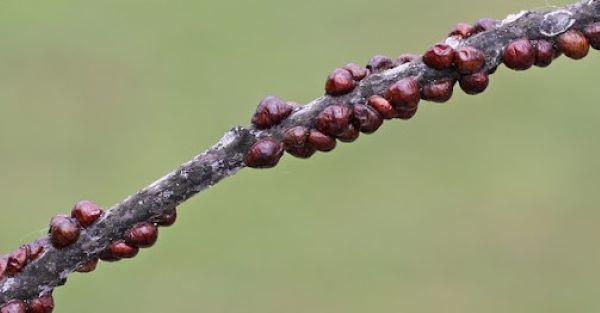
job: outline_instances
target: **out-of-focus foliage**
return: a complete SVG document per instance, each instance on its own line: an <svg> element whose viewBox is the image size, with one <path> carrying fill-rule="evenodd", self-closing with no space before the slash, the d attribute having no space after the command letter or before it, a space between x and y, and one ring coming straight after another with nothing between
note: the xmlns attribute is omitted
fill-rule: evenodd
<svg viewBox="0 0 600 313"><path fill-rule="evenodd" d="M246 170L182 206L177 226L162 231L158 245L131 261L101 265L93 275L72 275L67 286L56 291L57 312L205 312L224 313L309 312L313 313L424 312L597 312L600 308L599 196L600 160L598 86L600 53L594 52L585 61L558 60L548 69L517 73L500 68L486 93L472 98L459 92L447 105L424 104L414 121L389 121L380 132L304 162L287 156L275 171ZM377 0L240 1L186 0L1 0L0 5L0 177L0 250L6 252L44 233L51 215L68 211L76 199L89 198L109 206L167 172L215 142L231 125L247 124L258 100L268 93L304 103L322 94L324 79L331 69L349 62L364 63L371 55L422 51L443 38L453 24L486 16L499 18L522 9L548 6L544 0L500 1L457 0L436 2Z"/></svg>

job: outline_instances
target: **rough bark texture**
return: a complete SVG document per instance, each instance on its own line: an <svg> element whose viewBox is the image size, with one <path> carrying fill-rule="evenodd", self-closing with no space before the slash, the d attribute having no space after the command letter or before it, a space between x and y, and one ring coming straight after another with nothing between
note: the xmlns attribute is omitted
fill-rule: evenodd
<svg viewBox="0 0 600 313"><path fill-rule="evenodd" d="M14 277L0 281L0 306L13 299L27 300L51 293L54 288L65 283L68 275L80 264L98 257L112 241L121 239L124 233L138 222L146 221L176 206L201 191L234 174L245 166L243 162L244 154L257 139L265 137L281 139L283 131L293 126L301 125L313 128L316 116L326 107L336 103L363 104L371 95L382 95L391 84L402 78L411 76L422 84L445 78L459 79L459 73L453 69L442 71L432 70L418 60L378 74L374 74L363 80L353 92L339 97L324 96L294 110L290 117L277 126L267 130L246 129L238 127L231 130L214 146L181 167L113 207L96 223L83 231L77 243L67 248L59 250L52 247L47 237L37 240L45 246L45 253ZM450 38L446 42L455 47L474 46L486 54L485 72L493 72L501 63L502 51L509 42L518 38L543 39L554 41L555 37L569 29L581 29L588 24L600 21L600 0L586 0L570 6L538 12L523 12L507 17L497 29L481 33L463 41Z"/></svg>

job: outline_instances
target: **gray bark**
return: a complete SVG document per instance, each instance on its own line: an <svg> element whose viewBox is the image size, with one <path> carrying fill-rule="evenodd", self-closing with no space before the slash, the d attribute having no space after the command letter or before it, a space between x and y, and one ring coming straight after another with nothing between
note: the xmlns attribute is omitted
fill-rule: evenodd
<svg viewBox="0 0 600 313"><path fill-rule="evenodd" d="M112 207L99 221L83 231L79 240L73 245L65 249L55 249L50 245L47 237L38 240L45 246L45 252L40 258L26 266L24 270L13 277L0 281L0 305L14 299L27 300L51 293L54 288L65 283L68 276L80 264L98 257L112 241L121 239L125 232L137 223L148 220L174 207L205 189L234 174L244 167L243 156L252 144L259 138L268 137L281 139L283 131L293 126L301 125L313 128L316 116L326 107L336 103L363 104L372 95L382 95L393 82L405 77L412 76L422 84L445 78L458 78L459 74L454 70L438 71L430 69L419 60L381 73L371 75L362 81L352 93L338 97L324 96L296 109L291 116L279 125L267 130L237 127L231 130L214 146L187 163L133 195ZM448 42L457 47L467 45L475 47L484 52L486 56L485 70L490 73L500 65L503 48L511 41L518 38L545 39L552 41L560 34L569 29L581 29L588 24L600 21L600 0L586 0L570 6L537 12L523 12L510 16L495 30L478 34L464 41Z"/></svg>

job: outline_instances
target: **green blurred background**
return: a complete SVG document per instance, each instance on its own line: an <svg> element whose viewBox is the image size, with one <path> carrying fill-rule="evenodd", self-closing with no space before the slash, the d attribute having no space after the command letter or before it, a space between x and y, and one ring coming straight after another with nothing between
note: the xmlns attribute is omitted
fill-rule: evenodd
<svg viewBox="0 0 600 313"><path fill-rule="evenodd" d="M335 152L304 161L286 157L276 170L245 170L181 206L179 224L162 232L159 244L134 260L102 265L91 275L72 275L66 287L55 290L57 312L200 312L237 313L296 312L300 313L427 312L600 312L599 186L600 160L598 87L600 54L596 51L579 63L561 57L551 68L518 73L500 69L485 94L469 98L459 91L448 105L424 104L416 118L409 122L390 121L375 136L364 136L352 145L342 144ZM324 78L332 68L351 62L365 63L371 55L420 52L444 37L453 24L486 16L500 18L522 9L561 5L569 1L487 1L461 0L437 2L377 0L240 1L186 0L1 0L0 5L0 194L2 205L0 221L0 251L7 252L43 234L51 215L68 211L77 199L93 199L107 207L156 179L214 143L231 125L246 125L258 101L268 93L304 103L322 94Z"/></svg>

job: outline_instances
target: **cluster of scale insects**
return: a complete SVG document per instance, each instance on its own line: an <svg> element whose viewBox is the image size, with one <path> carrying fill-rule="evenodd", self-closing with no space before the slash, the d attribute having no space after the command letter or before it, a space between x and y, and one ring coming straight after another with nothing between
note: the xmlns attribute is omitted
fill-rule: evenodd
<svg viewBox="0 0 600 313"><path fill-rule="evenodd" d="M454 71L459 79L448 78L422 83L411 77L403 78L395 82L381 95L375 95L357 104L345 104L341 100L336 104L328 106L319 113L313 127L295 126L284 131L281 139L275 138L261 138L247 152L244 159L246 165L253 168L268 168L276 166L285 151L294 156L301 158L309 158L317 151L327 152L335 148L337 140L344 142L352 142L357 139L360 133L370 134L378 130L384 120L395 118L405 120L412 118L416 114L420 100L442 103L448 101L452 96L454 87L457 82L465 93L472 95L482 93L488 87L489 77L496 69L485 70L486 56L484 52L474 47L466 46L455 48L444 42L432 47L421 56L410 54L401 55L396 61L384 56L374 56L364 68L354 63L333 70L326 80L325 91L330 97L339 97L353 92L363 79L372 74L380 73L406 63L421 61L429 68L440 71ZM553 39L530 40L526 38L513 40L503 49L502 58L504 65L511 69L522 71L534 66L547 67L558 57L563 54L572 59L581 59L587 55L591 47L600 50L600 23L593 23L581 30L571 29ZM294 105L270 95L261 101L252 119L255 128L263 130L278 125L292 114ZM456 25L449 35L456 40L463 40L481 32L493 30L501 24L497 20L481 19L473 25L463 23Z"/></svg>
<svg viewBox="0 0 600 313"><path fill-rule="evenodd" d="M479 94L488 87L490 71L484 71L486 57L483 52L473 47L466 46L455 49L449 45L441 43L436 45L420 56L408 54L402 55L395 61L383 56L373 57L365 68L352 63L337 69L328 76L325 87L326 93L334 97L345 95L353 91L363 79L374 73L379 73L403 64L420 60L429 67L436 70L456 70L460 79L444 79L420 85L418 81L409 77L401 79L390 86L384 94L372 96L362 104L351 105L341 104L329 105L318 114L313 128L294 126L284 131L281 140L273 138L262 138L249 149L244 158L245 165L255 168L268 168L276 166L285 151L298 158L308 158L318 151L327 152L336 148L336 141L349 142L356 140L361 132L369 134L377 131L385 119L411 119L416 113L421 99L441 103L450 100L456 81L466 94ZM526 38L514 40L505 47L502 57L504 65L515 70L526 70L533 66L545 67L562 54L573 59L581 59L588 54L590 47L600 50L600 23L594 23L581 30L569 30L551 41L541 39L533 41ZM120 240L112 242L98 259L109 262L136 257L140 249L152 246L157 240L159 226L170 226L176 221L176 210L172 209L161 215L133 226ZM49 242L57 249L67 249L78 241L82 230L97 222L106 213L96 204L89 201L80 201L74 207L70 216L58 215L51 220L49 232ZM44 238L34 243L23 246L7 256L0 258L0 282L15 276L44 253ZM265 130L277 125L290 116L296 106L271 95L261 101L252 119L255 128ZM0 313L51 313L54 307L52 295L48 294L28 301L16 300L9 301L0 308ZM500 22L490 19L481 19L473 26L466 24L458 24L449 35L458 39L465 39L478 33L495 29ZM97 258L77 266L76 271L85 273L93 271L98 263Z"/></svg>
<svg viewBox="0 0 600 313"><path fill-rule="evenodd" d="M110 262L114 262L135 257L139 252L139 248L148 248L155 244L158 238L158 226L172 226L176 220L176 209L171 209L160 215L154 217L146 222L138 223L126 232L122 239L112 242L104 252L100 255L99 259L93 259L79 265L75 270L81 273L88 273L94 271L99 260ZM93 202L85 200L76 203L71 212L71 216L63 215L56 215L51 220L49 230L49 242L55 249L67 249L79 240L82 230L94 224L106 214L100 206ZM13 277L23 270L29 264L35 261L45 253L44 239L34 243L22 246L7 256L0 259L0 281ZM51 293L28 301L15 300L10 301L0 308L0 313L51 313L54 308L54 302Z"/></svg>

